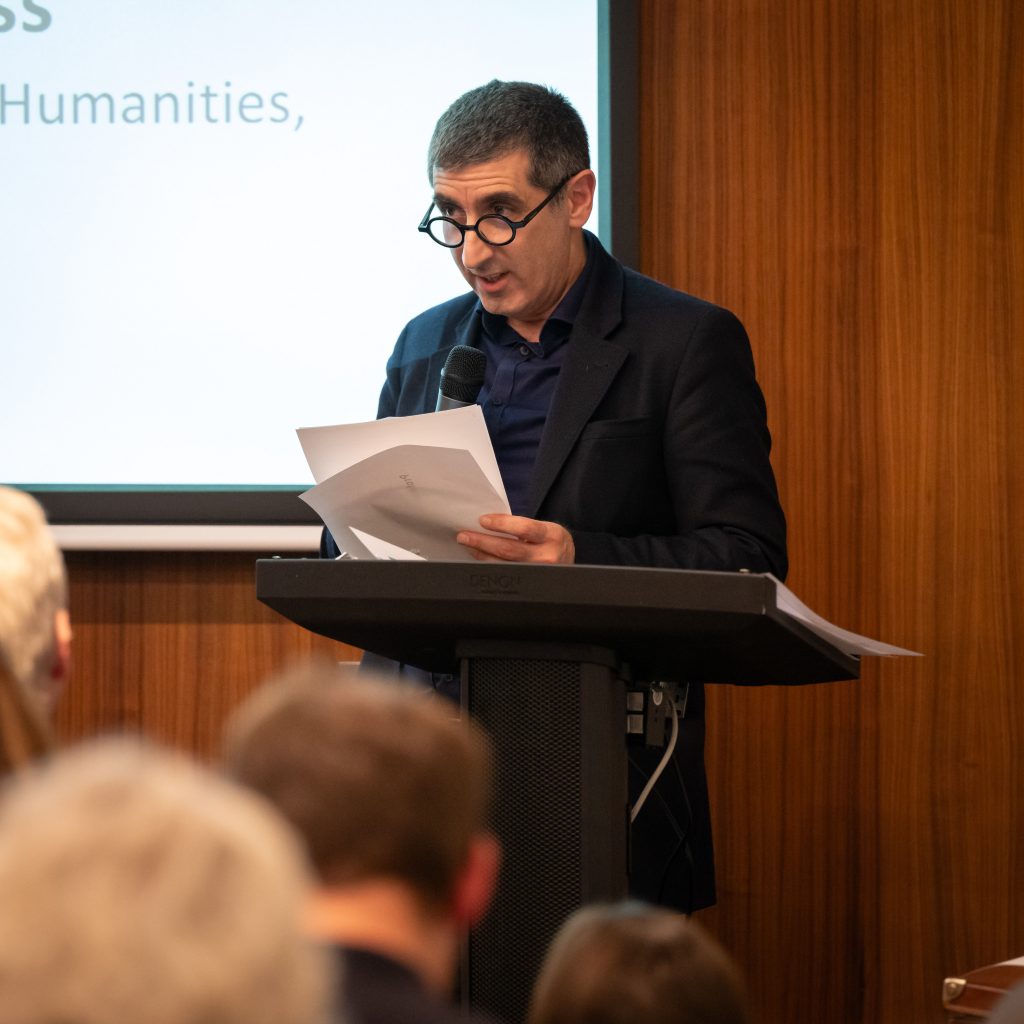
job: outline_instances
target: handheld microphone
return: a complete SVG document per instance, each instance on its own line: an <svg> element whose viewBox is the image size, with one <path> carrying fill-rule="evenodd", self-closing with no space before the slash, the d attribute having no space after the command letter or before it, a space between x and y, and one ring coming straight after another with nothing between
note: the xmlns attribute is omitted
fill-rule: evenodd
<svg viewBox="0 0 1024 1024"><path fill-rule="evenodd" d="M435 412L459 408L474 404L485 379L486 357L484 351L465 345L458 345L451 350L441 372L437 402Z"/></svg>

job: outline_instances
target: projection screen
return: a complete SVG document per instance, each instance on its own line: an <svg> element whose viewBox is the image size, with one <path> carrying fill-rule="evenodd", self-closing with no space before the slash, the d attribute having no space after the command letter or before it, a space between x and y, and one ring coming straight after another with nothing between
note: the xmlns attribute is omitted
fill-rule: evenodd
<svg viewBox="0 0 1024 1024"><path fill-rule="evenodd" d="M105 0L11 0L0 6L0 344L4 356L0 479L37 493L57 524L312 523L316 519L294 496L312 482L294 428L373 419L387 356L407 319L466 288L449 255L415 230L431 196L424 153L435 119L455 96L494 77L550 84L570 97L588 125L595 167L598 155L598 3L522 1L511 7L467 2L357 4L308 0L301 4L188 0L174 4L124 4ZM605 236L596 213L588 226Z"/></svg>

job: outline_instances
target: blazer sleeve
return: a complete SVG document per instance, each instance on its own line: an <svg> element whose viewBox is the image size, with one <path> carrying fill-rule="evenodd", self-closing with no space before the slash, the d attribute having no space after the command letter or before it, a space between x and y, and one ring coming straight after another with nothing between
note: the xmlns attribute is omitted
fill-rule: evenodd
<svg viewBox="0 0 1024 1024"><path fill-rule="evenodd" d="M686 340L665 402L650 417L660 427L646 443L634 439L616 466L615 458L588 456L601 470L601 492L589 496L611 509L602 529L574 529L570 522L578 563L731 571L772 572L782 580L787 572L786 525L769 456L771 444L763 395L757 383L749 340L740 321L725 309L709 305ZM643 508L621 521L616 510L643 501Z"/></svg>

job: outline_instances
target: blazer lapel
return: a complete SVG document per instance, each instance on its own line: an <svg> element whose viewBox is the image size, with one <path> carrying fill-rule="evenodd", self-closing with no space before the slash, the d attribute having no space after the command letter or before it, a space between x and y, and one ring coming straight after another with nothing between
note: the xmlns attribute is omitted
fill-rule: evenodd
<svg viewBox="0 0 1024 1024"><path fill-rule="evenodd" d="M593 256L596 261L583 303L575 322L538 451L530 484L527 516L534 518L571 452L582 430L597 409L627 356L627 349L607 340L606 336L620 323L623 281L621 266L598 244Z"/></svg>

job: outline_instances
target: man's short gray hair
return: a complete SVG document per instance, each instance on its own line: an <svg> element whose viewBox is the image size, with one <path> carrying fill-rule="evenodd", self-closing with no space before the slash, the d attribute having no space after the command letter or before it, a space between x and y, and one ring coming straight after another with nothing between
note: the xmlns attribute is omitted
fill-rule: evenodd
<svg viewBox="0 0 1024 1024"><path fill-rule="evenodd" d="M23 776L10 786L0 814L0 1016L5 1024L124 1024L133 1020L154 1024L321 1024L327 1019L333 992L327 955L301 934L301 919L312 883L299 847L283 822L258 798L176 756L123 740L106 740L59 755L48 767Z"/></svg>
<svg viewBox="0 0 1024 1024"><path fill-rule="evenodd" d="M530 156L530 184L548 192L567 178L591 166L587 132L577 111L562 94L548 87L531 83L493 80L464 94L454 101L437 122L428 151L428 174L432 184L435 169L453 170L502 157L516 150L525 150Z"/></svg>
<svg viewBox="0 0 1024 1024"><path fill-rule="evenodd" d="M30 495L12 488L0 486L0 650L16 680L28 690L41 695L45 692L56 653L55 617L58 611L67 607L67 585L64 561L40 506Z"/></svg>

